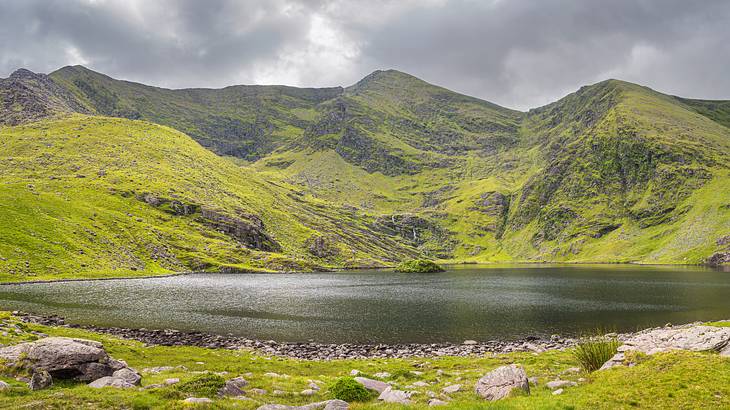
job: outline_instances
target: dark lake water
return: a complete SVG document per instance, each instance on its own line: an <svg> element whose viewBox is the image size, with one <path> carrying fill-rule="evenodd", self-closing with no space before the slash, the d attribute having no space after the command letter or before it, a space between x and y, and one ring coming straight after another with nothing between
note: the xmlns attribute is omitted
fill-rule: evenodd
<svg viewBox="0 0 730 410"><path fill-rule="evenodd" d="M15 285L0 286L0 309L62 315L73 323L140 328L176 328L283 341L356 342L460 342L466 339L489 340L553 334L573 335L598 328L625 331L652 326L701 320L730 319L730 273L699 267L673 267L606 265L548 265L470 266L451 267L448 272L436 274L403 274L386 271L358 271L339 273L281 274L200 274L163 278Z"/></svg>

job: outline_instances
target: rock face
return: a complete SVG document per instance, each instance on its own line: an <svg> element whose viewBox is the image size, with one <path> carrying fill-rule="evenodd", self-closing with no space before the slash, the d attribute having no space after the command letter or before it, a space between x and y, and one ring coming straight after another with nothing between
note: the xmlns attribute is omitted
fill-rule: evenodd
<svg viewBox="0 0 730 410"><path fill-rule="evenodd" d="M481 397L487 400L494 401L507 397L514 389L520 389L529 394L529 384L527 376L524 369L516 365L512 364L497 368L479 379L475 387L476 393Z"/></svg>
<svg viewBox="0 0 730 410"><path fill-rule="evenodd" d="M81 381L97 381L103 379L120 379L131 386L138 383L141 378L134 370L128 368L125 362L116 360L108 356L101 343L92 340L60 337L49 337L34 341L0 348L0 357L6 364L26 369L33 372L35 378L37 374L36 385L41 385L42 380L47 373L49 382L53 379L73 379Z"/></svg>
<svg viewBox="0 0 730 410"><path fill-rule="evenodd" d="M626 352L635 351L650 355L656 353L674 350L703 351L716 351L725 356L730 356L730 328L699 325L686 325L674 327L668 326L663 328L651 329L636 333L626 340L623 345L618 348L618 353L603 365L600 369L605 369L623 364Z"/></svg>
<svg viewBox="0 0 730 410"><path fill-rule="evenodd" d="M201 208L201 217L204 223L223 233L232 237L239 241L249 248L270 252L281 251L281 246L273 239L268 234L265 230L264 224L258 216L242 212L238 212L237 218L221 212L205 208Z"/></svg>

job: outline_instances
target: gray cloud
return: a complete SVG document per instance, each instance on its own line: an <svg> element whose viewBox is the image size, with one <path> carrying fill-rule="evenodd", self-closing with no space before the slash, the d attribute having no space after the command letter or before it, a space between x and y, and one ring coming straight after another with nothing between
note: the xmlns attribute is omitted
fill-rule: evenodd
<svg viewBox="0 0 730 410"><path fill-rule="evenodd" d="M537 2L525 0L468 1L462 0L399 1L311 0L194 1L93 0L0 0L0 77L21 66L45 73L68 64L82 64L115 77L167 87L219 87L240 83L275 83L305 86L349 85L375 69L395 68L452 89L522 110L545 104L583 85L609 78L619 78L647 85L664 92L699 98L730 98L730 2L719 0L689 2L682 0L544 0Z"/></svg>

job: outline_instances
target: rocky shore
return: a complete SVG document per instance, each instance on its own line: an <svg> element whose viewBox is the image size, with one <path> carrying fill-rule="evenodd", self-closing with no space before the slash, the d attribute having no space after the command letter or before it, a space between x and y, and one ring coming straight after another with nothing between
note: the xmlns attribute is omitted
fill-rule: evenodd
<svg viewBox="0 0 730 410"><path fill-rule="evenodd" d="M309 342L281 342L256 340L228 335L220 335L198 332L187 332L170 329L161 330L120 328L116 327L100 327L88 325L67 324L63 318L58 316L43 316L17 312L13 313L24 321L51 326L62 326L83 329L138 341L151 345L176 346L196 346L200 347L234 349L247 348L256 350L264 354L315 360L382 358L396 358L481 355L525 351L542 352L547 350L562 349L573 346L577 340L554 335L549 338L530 337L513 341L503 341L497 340L481 342L467 340L460 344L450 343L412 344L332 344Z"/></svg>

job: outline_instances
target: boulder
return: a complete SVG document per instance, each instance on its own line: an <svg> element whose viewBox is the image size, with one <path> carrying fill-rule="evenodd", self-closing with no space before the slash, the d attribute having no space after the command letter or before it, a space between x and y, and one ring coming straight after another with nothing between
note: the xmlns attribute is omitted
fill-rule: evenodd
<svg viewBox="0 0 730 410"><path fill-rule="evenodd" d="M28 384L30 389L34 391L44 389L50 387L53 383L52 376L47 371L43 370L38 370L33 373L30 380Z"/></svg>
<svg viewBox="0 0 730 410"><path fill-rule="evenodd" d="M300 406L295 406L279 404L268 404L258 407L257 410L346 410L350 407L347 402L340 400L330 400L326 401L318 402Z"/></svg>
<svg viewBox="0 0 730 410"><path fill-rule="evenodd" d="M10 389L10 385L7 383L3 381L0 381L0 391L2 391Z"/></svg>
<svg viewBox="0 0 730 410"><path fill-rule="evenodd" d="M114 372L111 376L123 379L129 383L135 385L139 384L141 380L141 376L137 372L132 369L128 368L123 368Z"/></svg>
<svg viewBox="0 0 730 410"><path fill-rule="evenodd" d="M226 381L225 385L218 392L218 396L228 396L235 397L244 395L245 393L242 389L248 385L248 382L241 377L236 377L236 378Z"/></svg>
<svg viewBox="0 0 730 410"><path fill-rule="evenodd" d="M78 369L81 374L75 377L76 380L88 382L107 376L111 376L114 371L108 364L95 362L91 362L87 363L84 363L79 366Z"/></svg>
<svg viewBox="0 0 730 410"><path fill-rule="evenodd" d="M184 403L192 403L196 404L205 403L211 403L214 401L208 398L201 398L191 397L183 400Z"/></svg>
<svg viewBox="0 0 730 410"><path fill-rule="evenodd" d="M412 393L404 391L391 389L393 388L389 386L379 395L378 400L388 403L396 403L405 405L409 405L411 403L410 398Z"/></svg>
<svg viewBox="0 0 730 410"><path fill-rule="evenodd" d="M0 359L7 365L26 369L34 373L45 371L54 379L74 379L86 382L92 381L113 375L114 371L120 371L127 368L126 362L110 358L104 349L102 344L98 342L84 339L61 337L49 337L38 340L0 348Z"/></svg>
<svg viewBox="0 0 730 410"><path fill-rule="evenodd" d="M443 388L442 391L445 394L450 394L455 393L460 391L462 386L461 384L453 384L455 385L450 385Z"/></svg>
<svg viewBox="0 0 730 410"><path fill-rule="evenodd" d="M559 395L563 393L564 391L564 389L560 388L555 390L551 393L554 395Z"/></svg>
<svg viewBox="0 0 730 410"><path fill-rule="evenodd" d="M520 389L529 394L529 384L527 376L524 369L516 365L512 364L510 365L502 366L488 373L479 379L475 387L476 393L481 397L487 400L494 401L507 397L514 389Z"/></svg>
<svg viewBox="0 0 730 410"><path fill-rule="evenodd" d="M439 399L433 398L428 401L428 406L432 407L437 406L443 406L448 404L448 402Z"/></svg>
<svg viewBox="0 0 730 410"><path fill-rule="evenodd" d="M618 353L602 366L601 370L623 364L626 352L637 351L648 355L675 350L702 351L716 351L723 355L730 355L730 328L699 325L686 325L682 326L667 326L662 328L650 329L633 334L618 349Z"/></svg>
<svg viewBox="0 0 730 410"><path fill-rule="evenodd" d="M570 387L575 386L578 384L572 381L560 380L555 380L547 383L546 382L546 387L552 390L560 389L566 387Z"/></svg>
<svg viewBox="0 0 730 410"><path fill-rule="evenodd" d="M366 389L374 391L378 393L381 393L387 389L391 386L389 384L384 382L363 377L355 377L354 380L363 385Z"/></svg>
<svg viewBox="0 0 730 410"><path fill-rule="evenodd" d="M132 388L135 386L123 378L110 376L105 376L92 382L88 384L89 387L96 388L110 387L119 388Z"/></svg>

